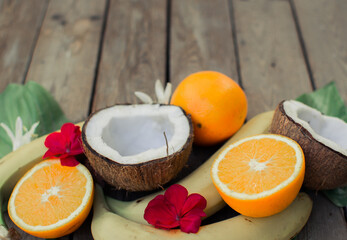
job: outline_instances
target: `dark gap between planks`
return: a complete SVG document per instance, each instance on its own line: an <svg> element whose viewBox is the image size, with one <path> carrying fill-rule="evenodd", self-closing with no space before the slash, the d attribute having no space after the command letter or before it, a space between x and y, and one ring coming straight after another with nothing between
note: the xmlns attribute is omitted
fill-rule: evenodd
<svg viewBox="0 0 347 240"><path fill-rule="evenodd" d="M88 115L90 115L92 111L93 105L97 82L99 70L101 59L103 48L104 43L105 33L106 30L108 17L110 4L110 0L106 0L105 8L103 16L103 19L102 26L100 34L101 34L99 42L98 52L97 56L97 60L95 66L94 77L92 85L92 88L90 100L89 104Z"/></svg>
<svg viewBox="0 0 347 240"><path fill-rule="evenodd" d="M171 10L172 4L171 0L167 0L166 13L166 52L165 56L166 60L165 69L165 81L166 83L170 82L170 47L171 29Z"/></svg>
<svg viewBox="0 0 347 240"><path fill-rule="evenodd" d="M298 16L296 12L296 8L294 3L293 0L289 0L289 2L293 18L299 41L301 49L303 54L306 67L309 77L311 84L312 89L315 90L316 90L316 86L310 64L305 43L300 26Z"/></svg>
<svg viewBox="0 0 347 240"><path fill-rule="evenodd" d="M29 57L27 62L25 68L22 80L22 84L24 84L27 77L32 60L35 49L39 38L40 33L42 28L43 22L46 16L49 3L47 0L45 3L45 8L43 11L43 13L40 20L40 26L36 29L36 33L29 53Z"/></svg>
<svg viewBox="0 0 347 240"><path fill-rule="evenodd" d="M232 31L232 36L234 48L234 52L235 56L237 73L238 79L239 84L242 89L244 89L242 79L240 62L240 58L239 54L237 37L235 20L234 13L233 1L231 0L228 1L229 9L229 13Z"/></svg>

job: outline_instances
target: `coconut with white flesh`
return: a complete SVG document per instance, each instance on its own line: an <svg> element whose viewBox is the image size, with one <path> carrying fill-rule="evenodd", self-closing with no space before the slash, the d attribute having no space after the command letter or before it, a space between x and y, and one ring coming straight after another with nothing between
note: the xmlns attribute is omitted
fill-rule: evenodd
<svg viewBox="0 0 347 240"><path fill-rule="evenodd" d="M193 132L191 120L180 107L170 105L148 104L139 104L137 105L118 105L100 110L89 116L84 125L82 131L82 140L86 155L91 166L98 175L102 177L105 182L114 187L131 191L146 191L158 188L172 179L178 174L186 163L192 148Z"/></svg>
<svg viewBox="0 0 347 240"><path fill-rule="evenodd" d="M318 190L327 189L331 189L347 185L347 123L338 118L324 115L317 110L295 100L287 100L281 102L276 109L270 129L270 133L275 133L287 136L298 142L302 148L305 156L306 166L304 185L309 188Z"/></svg>

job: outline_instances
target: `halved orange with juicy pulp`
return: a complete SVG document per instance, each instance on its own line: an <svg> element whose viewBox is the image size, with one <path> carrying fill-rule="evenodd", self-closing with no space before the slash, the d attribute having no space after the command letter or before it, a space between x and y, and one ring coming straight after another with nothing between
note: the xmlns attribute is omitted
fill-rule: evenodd
<svg viewBox="0 0 347 240"><path fill-rule="evenodd" d="M245 138L234 143L221 152L212 165L211 170L211 174L213 182L219 193L226 203L236 211L244 215L252 217L263 217L273 215L285 209L296 197L303 183L305 168L304 154L298 143L291 139L280 135L270 134L263 134Z"/></svg>
<svg viewBox="0 0 347 240"><path fill-rule="evenodd" d="M14 188L8 203L8 212L10 217L15 224L24 231L32 235L43 238L57 238L68 234L76 230L84 221L88 215L92 206L94 191L94 186L92 176L86 167L80 164L74 167L61 166L60 160L46 160L36 165L25 174L19 181Z"/></svg>

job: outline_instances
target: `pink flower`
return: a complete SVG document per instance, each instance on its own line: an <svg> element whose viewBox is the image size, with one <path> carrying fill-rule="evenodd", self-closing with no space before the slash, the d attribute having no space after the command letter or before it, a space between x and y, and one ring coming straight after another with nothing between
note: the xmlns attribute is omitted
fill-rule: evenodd
<svg viewBox="0 0 347 240"><path fill-rule="evenodd" d="M188 196L188 192L187 189L180 185L174 184L167 189L164 195L160 195L156 196L153 200L151 200L145 210L144 217L149 224L153 225L157 228L168 229L175 228L180 226L182 232L191 233L197 233L201 224L201 218L206 216L203 210L206 206L207 203L205 198L199 194L192 194Z"/></svg>
<svg viewBox="0 0 347 240"><path fill-rule="evenodd" d="M75 157L77 155L83 153L83 149L81 143L81 134L80 127L75 125L71 123L65 123L61 128L61 132L55 132L48 135L46 139L44 144L48 149L42 158L54 157L52 158L60 158L62 166L75 166L79 164Z"/></svg>

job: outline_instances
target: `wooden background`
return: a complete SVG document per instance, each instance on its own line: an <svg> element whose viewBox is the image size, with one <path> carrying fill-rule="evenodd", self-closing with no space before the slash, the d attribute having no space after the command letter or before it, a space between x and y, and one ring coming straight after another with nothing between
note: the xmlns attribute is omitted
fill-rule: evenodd
<svg viewBox="0 0 347 240"><path fill-rule="evenodd" d="M281 100L295 98L301 94L323 86L331 81L335 81L344 100L347 104L347 1L340 0L139 0L17 0L0 0L0 91L4 90L9 83L24 83L28 81L38 82L51 92L71 121L76 122L83 121L92 111L118 103L138 103L133 91L141 90L154 96L154 81L159 78L163 83L172 82L175 87L186 76L194 72L204 70L215 70L230 76L242 86L246 93L249 103L248 119L263 111L274 109ZM343 209L336 207L320 193L310 192L314 202L313 211L308 223L296 239L347 239L346 217ZM89 220L76 233L61 239L91 239ZM211 148L206 150L194 149L203 161L216 149ZM24 239L36 239L26 235Z"/></svg>

